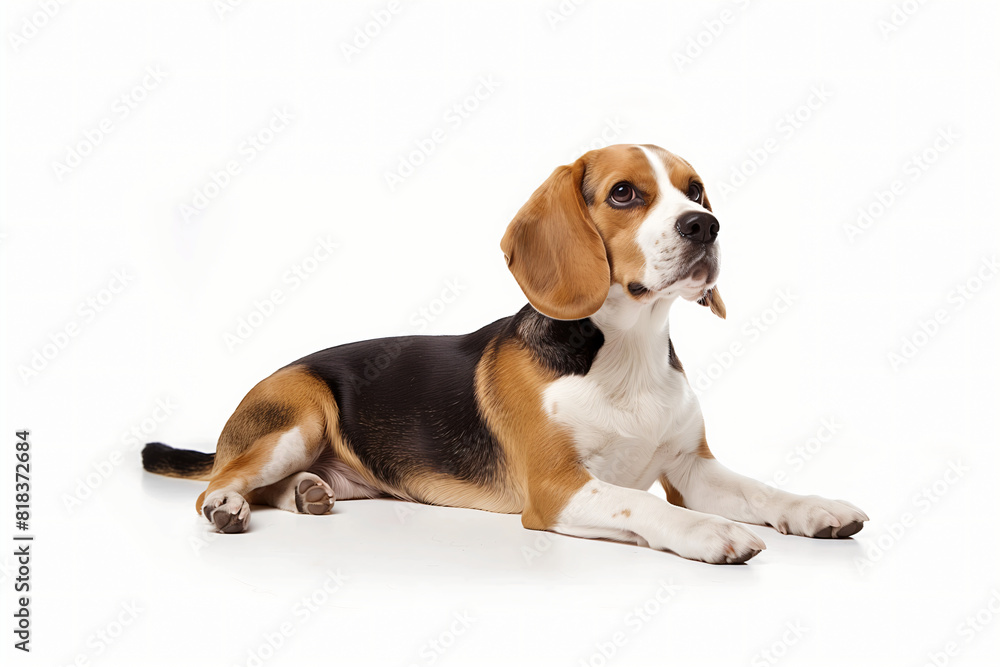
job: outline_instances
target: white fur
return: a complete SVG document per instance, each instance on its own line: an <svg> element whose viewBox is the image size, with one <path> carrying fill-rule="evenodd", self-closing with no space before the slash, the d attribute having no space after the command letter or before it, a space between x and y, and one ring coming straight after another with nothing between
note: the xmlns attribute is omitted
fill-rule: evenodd
<svg viewBox="0 0 1000 667"><path fill-rule="evenodd" d="M690 457L680 462L678 469L668 473L669 478L676 481L675 485L689 507L745 522L772 526L782 533L809 536L815 535L826 527L839 528L855 522L866 522L869 516L852 504L842 500L832 500L816 496L803 496L786 492L733 472L714 459Z"/></svg>
<svg viewBox="0 0 1000 667"><path fill-rule="evenodd" d="M681 260L690 247L676 230L676 218L684 212L703 209L673 187L662 161L648 149L642 148L658 180L658 201L638 229L636 241L646 257L644 284L652 291L639 300L629 297L620 285L614 285L601 309L590 318L605 337L588 374L563 376L546 387L541 400L549 417L569 429L581 462L593 477L564 507L553 530L582 537L605 537L670 550L688 558L713 562L742 562L766 547L752 531L727 519L774 526L783 531L807 536L869 518L849 503L787 493L731 472L714 459L701 458L698 452L705 430L699 404L683 373L669 365L668 311L677 297L698 298L711 284L690 277L690 267L701 258ZM683 495L687 509L674 506L646 492L663 475Z"/></svg>
<svg viewBox="0 0 1000 667"><path fill-rule="evenodd" d="M693 451L700 442L702 423L696 399L684 376L669 365L666 317L673 299L660 300L649 305L637 304L617 289L592 320L603 332L605 340L588 375L567 375L551 383L543 392L543 404L550 417L570 428L583 465L597 478L620 486L646 490L654 483L669 461L685 451Z"/></svg>
<svg viewBox="0 0 1000 667"><path fill-rule="evenodd" d="M246 529L250 518L250 505L241 493L251 489L266 487L275 484L301 470L310 463L309 456L302 433L297 426L280 435L268 461L262 466L252 478L217 489L205 497L201 511L210 521L218 512L229 512L239 524L240 528L235 532L241 532Z"/></svg>
<svg viewBox="0 0 1000 667"><path fill-rule="evenodd" d="M309 463L309 456L307 448L299 427L295 427L281 434L271 453L269 460L261 467L257 475L252 481L252 489L273 483L303 469L303 462Z"/></svg>
<svg viewBox="0 0 1000 667"><path fill-rule="evenodd" d="M691 243L680 235L676 227L678 217L687 212L707 210L673 186L662 159L646 147L640 146L648 161L657 181L657 197L656 202L637 231L636 242L643 253L645 261L643 283L646 287L667 297L681 295L688 299L699 298L711 285L704 281L684 280L690 267L709 252L718 254L718 245L706 246L701 257L689 258L683 251Z"/></svg>
<svg viewBox="0 0 1000 667"><path fill-rule="evenodd" d="M337 497L333 489L319 476L312 472L304 471L289 476L273 484L255 490L255 502L268 505L291 512L299 512L299 506L296 502L297 490L299 485L304 481L308 481L324 490L326 497L319 500L307 501L303 503L306 513L315 514L322 514L328 512L333 506ZM322 511L314 511L317 506ZM311 512L306 506L314 508Z"/></svg>
<svg viewBox="0 0 1000 667"><path fill-rule="evenodd" d="M743 562L765 548L759 536L728 519L772 526L785 533L812 536L831 526L834 530L869 518L850 503L787 493L729 471L716 460L703 458L697 453L705 429L700 407L684 375L669 364L667 314L675 298L662 298L649 303L638 303L615 289L592 319L606 338L587 375L567 375L549 384L543 392L543 405L549 416L569 429L581 461L593 477L565 506L552 530L582 537L603 537L670 550L685 557L714 563ZM676 507L647 492L662 474L683 495L687 509Z"/></svg>
<svg viewBox="0 0 1000 667"><path fill-rule="evenodd" d="M714 563L743 562L765 548L764 543L748 528L722 518L674 506L642 490L624 488L593 479L576 493L561 513L559 523L553 527L554 531L582 537L609 538L663 550L670 550L686 558Z"/></svg>
<svg viewBox="0 0 1000 667"><path fill-rule="evenodd" d="M605 342L587 376L566 376L556 381L544 391L543 404L551 416L571 429L584 466L597 478L626 487L648 489L671 460L699 445L703 423L696 399L684 375L669 365L668 311L678 295L702 295L706 285L685 278L691 259L681 260L691 244L676 231L676 218L686 212L703 209L674 187L660 157L647 148L640 146L657 180L657 201L638 228L635 241L645 255L644 286L659 286L639 301L628 296L620 285L614 285L601 309L590 318L604 333Z"/></svg>
<svg viewBox="0 0 1000 667"><path fill-rule="evenodd" d="M765 548L763 542L749 530L724 519L676 507L646 492L664 471L693 454L701 440L702 420L696 399L683 374L669 365L666 317L673 299L662 299L650 304L638 304L620 292L614 292L592 320L604 332L605 342L586 376L566 376L550 384L543 393L543 403L551 418L569 427L582 463L595 478L579 491L562 511L553 531L585 537L604 537L670 550L685 557L714 563L741 562Z"/></svg>

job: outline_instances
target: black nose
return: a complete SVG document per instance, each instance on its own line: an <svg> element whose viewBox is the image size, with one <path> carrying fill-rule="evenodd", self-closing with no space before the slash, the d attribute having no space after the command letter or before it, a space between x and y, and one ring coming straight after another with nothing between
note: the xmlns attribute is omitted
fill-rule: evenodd
<svg viewBox="0 0 1000 667"><path fill-rule="evenodd" d="M710 244L714 242L718 234L720 227L718 220L710 213L698 211L692 211L681 215L677 220L676 227L680 235L696 243Z"/></svg>

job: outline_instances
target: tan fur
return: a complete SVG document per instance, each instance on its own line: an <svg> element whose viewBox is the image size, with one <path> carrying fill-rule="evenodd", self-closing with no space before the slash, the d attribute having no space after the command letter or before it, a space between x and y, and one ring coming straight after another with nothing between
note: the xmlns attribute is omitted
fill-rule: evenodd
<svg viewBox="0 0 1000 667"><path fill-rule="evenodd" d="M250 493L254 488L258 474L270 460L272 452L282 434L296 427L300 429L308 451L315 458L323 447L328 415L322 397L330 391L322 382L300 368L293 367L280 370L259 383L246 395L226 424L220 437L208 488L197 498L196 511L200 512L206 495L219 488L232 488L243 494Z"/></svg>
<svg viewBox="0 0 1000 667"><path fill-rule="evenodd" d="M667 501L676 506L681 507L686 507L683 496L669 481L665 475L661 475L659 480L665 491Z"/></svg>
<svg viewBox="0 0 1000 667"><path fill-rule="evenodd" d="M692 182L702 183L691 164L684 159L660 147L648 144L643 146L661 158L667 171L672 185L685 194ZM711 210L707 203L707 194L704 199L706 209Z"/></svg>
<svg viewBox="0 0 1000 667"><path fill-rule="evenodd" d="M532 195L510 224L500 244L510 270L533 306L541 312L556 319L579 319L593 314L605 300L610 285L609 266L604 245L590 217L580 191L585 164L581 159L572 165L559 167Z"/></svg>
<svg viewBox="0 0 1000 667"><path fill-rule="evenodd" d="M559 319L578 319L592 315L602 304L612 284L626 287L633 282L642 282L646 260L636 241L637 231L660 195L655 174L643 150L639 146L615 145L586 153L573 164L560 167L535 191L510 224L501 242L508 267L534 307L545 315ZM673 185L685 193L692 182L700 180L691 165L681 158L659 147L646 146L663 160ZM639 190L646 206L620 209L612 207L605 199L612 186L626 180ZM714 299L705 301L718 316L725 318L725 308L716 291ZM702 203L711 211L706 194Z"/></svg>
<svg viewBox="0 0 1000 667"><path fill-rule="evenodd" d="M227 423L220 438L208 489L198 499L199 511L205 495L216 489L233 489L251 499L260 471L267 465L282 434L299 427L312 462L325 451L376 492L416 502L521 514L524 527L545 530L555 525L565 504L592 478L580 462L569 431L551 421L542 408L541 393L558 375L542 366L515 340L488 344L476 370L475 391L483 417L504 452L500 479L491 485L475 485L443 475L413 470L393 489L363 464L339 431L339 410L328 386L300 366L280 370L253 388ZM625 286L643 279L644 256L635 239L646 214L660 195L655 174L642 150L635 146L613 146L586 154L572 164L557 168L513 218L501 243L510 270L536 310L556 319L578 319L592 315L603 304L613 283ZM652 147L664 161L674 186L685 192L697 175L687 162L661 149ZM606 203L607 193L619 181L628 181L639 191L647 206L619 209ZM723 318L726 310L715 289L706 295L705 304ZM665 478L661 479L670 502L683 506L683 496ZM697 455L712 458L703 436ZM632 510L619 510L627 518Z"/></svg>
<svg viewBox="0 0 1000 667"><path fill-rule="evenodd" d="M656 176L641 147L618 145L589 152L571 165L560 167L533 195L511 223L501 244L509 267L534 307L544 314L564 320L590 316L599 308L612 283L625 287L644 278L645 258L635 239L646 214L660 196ZM492 349L485 355L477 375L477 390L486 407L486 419L510 457L510 468L524 500L523 524L533 528L549 528L570 496L590 477L578 462L570 438L550 424L541 409L540 396L545 384L555 379L535 364L528 352L507 345L502 349ZM686 193L692 181L700 181L690 163L662 149L650 146L664 162L673 186ZM640 193L647 206L621 209L612 207L605 198L615 184L628 180ZM706 304L722 318L726 310L717 291L708 294ZM668 492L683 505L681 495L667 483ZM604 248L596 248L591 230L595 230ZM712 456L703 440L699 455ZM599 265L602 257L609 264L606 272ZM595 274L604 282L596 286ZM574 271L588 273L579 277Z"/></svg>
<svg viewBox="0 0 1000 667"><path fill-rule="evenodd" d="M711 312L723 319L726 319L726 307L722 299L717 286L707 291L704 297L698 301L699 304L710 308Z"/></svg>
<svg viewBox="0 0 1000 667"><path fill-rule="evenodd" d="M703 426L703 431L701 439L696 451L696 455L702 458L709 459L714 459L714 456L709 448Z"/></svg>
<svg viewBox="0 0 1000 667"><path fill-rule="evenodd" d="M504 513L518 513L522 506L521 496L501 486L494 488L482 487L437 474L415 474L402 481L399 487L392 487L376 477L361 461L345 442L339 429L339 411L328 387L301 367L290 367L277 372L257 385L243 400L223 430L208 488L197 498L196 509L200 512L206 495L220 488L235 489L253 503L257 499L253 481L271 458L272 451L283 433L298 426L315 460L323 447L329 446L336 458L357 473L364 483L388 496L429 504L473 508Z"/></svg>
<svg viewBox="0 0 1000 667"><path fill-rule="evenodd" d="M472 508L504 513L515 513L521 510L521 496L507 492L504 488L486 488L437 474L415 474L402 481L399 487L392 487L376 477L361 461L345 442L339 429L339 411L328 387L301 367L291 367L277 372L257 385L241 403L223 431L208 489L199 496L196 507L200 511L206 495L219 488L234 488L254 503L252 481L269 461L273 450L282 434L297 426L316 456L323 447L329 446L336 458L354 471L369 486L389 496L428 504Z"/></svg>
<svg viewBox="0 0 1000 667"><path fill-rule="evenodd" d="M586 163L586 172L582 188L592 202L589 208L590 214L605 244L611 268L611 282L622 285L642 281L646 259L635 240L637 232L647 213L655 203L659 195L656 177L645 155L639 147L617 145L587 153L581 159ZM606 195L619 181L629 181L641 192L647 206L623 209L612 208L605 200Z"/></svg>
<svg viewBox="0 0 1000 667"><path fill-rule="evenodd" d="M157 470L155 474L176 479L184 479L200 481L208 481L211 477L212 472L209 468L206 472L199 474L193 474L187 471L163 470Z"/></svg>
<svg viewBox="0 0 1000 667"><path fill-rule="evenodd" d="M541 397L545 385L555 379L554 374L543 369L532 357L528 350L512 342L489 346L477 369L476 390L481 402L485 419L507 454L510 479L508 494L521 500L522 524L527 528L544 530L553 526L566 503L591 478L578 459L570 435L556 425L544 414Z"/></svg>
<svg viewBox="0 0 1000 667"><path fill-rule="evenodd" d="M652 151L662 159L670 179L672 185L682 192L686 192L693 181L701 184L701 180L690 163L676 155L657 146L645 145L646 148ZM711 312L721 318L726 320L726 307L716 286L709 290L703 298L698 300L699 304L710 308ZM711 212L712 208L706 191L703 190L702 206Z"/></svg>
<svg viewBox="0 0 1000 667"><path fill-rule="evenodd" d="M510 492L502 485L492 488L470 484L441 474L413 476L406 481L406 493L414 500L427 504L478 509L501 513L517 513L521 511L522 503L518 495Z"/></svg>

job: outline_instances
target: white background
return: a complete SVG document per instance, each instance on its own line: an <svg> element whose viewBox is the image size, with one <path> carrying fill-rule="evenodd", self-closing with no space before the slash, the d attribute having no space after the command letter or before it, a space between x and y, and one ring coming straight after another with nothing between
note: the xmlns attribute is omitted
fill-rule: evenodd
<svg viewBox="0 0 1000 667"><path fill-rule="evenodd" d="M997 251L997 5L989 2L654 2L547 2L408 2L357 54L343 51L386 2L246 2L222 15L211 2L54 3L4 2L2 206L3 540L13 535L13 431L32 428L33 653L13 651L12 547L2 546L2 654L5 665L204 665L271 665L670 664L903 665L985 665L1000 652L1000 574L997 570L997 277L987 264ZM606 141L657 143L689 159L703 175L722 227L724 322L689 302L675 305L670 329L690 379L699 383L711 447L728 466L794 491L850 499L873 518L856 540L810 541L755 527L769 548L745 566L708 566L647 549L524 531L518 517L379 501L342 502L325 518L255 509L249 534L215 537L193 508L203 484L143 474L134 436L210 451L225 420L251 385L303 354L340 343L399 333L464 333L514 312L526 301L504 266L498 242L511 216L553 168ZM276 289L284 300L236 346L225 339ZM385 179L438 128L444 139L393 189ZM267 128L276 108L294 117L249 162L245 141ZM231 159L241 168L223 189L210 185ZM334 256L312 263L318 238L339 244ZM862 208L878 212L860 235L848 235ZM182 209L207 191L215 197L192 216ZM439 309L449 281L457 281L459 298ZM322 588L332 570L345 580L332 595ZM314 269L299 286L287 277L296 266Z"/></svg>

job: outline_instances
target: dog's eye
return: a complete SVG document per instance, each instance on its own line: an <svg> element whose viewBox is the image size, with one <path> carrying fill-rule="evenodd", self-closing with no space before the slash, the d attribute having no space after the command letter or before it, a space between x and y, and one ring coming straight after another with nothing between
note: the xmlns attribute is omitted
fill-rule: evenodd
<svg viewBox="0 0 1000 667"><path fill-rule="evenodd" d="M693 201L700 204L702 202L703 192L703 188L700 184L696 182L692 182L689 186L687 193L687 197Z"/></svg>
<svg viewBox="0 0 1000 667"><path fill-rule="evenodd" d="M626 205L637 199L636 192L632 185L626 182L620 182L611 189L609 200L612 205Z"/></svg>

